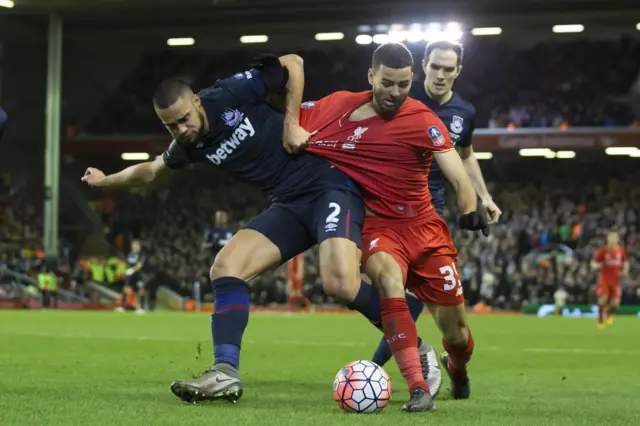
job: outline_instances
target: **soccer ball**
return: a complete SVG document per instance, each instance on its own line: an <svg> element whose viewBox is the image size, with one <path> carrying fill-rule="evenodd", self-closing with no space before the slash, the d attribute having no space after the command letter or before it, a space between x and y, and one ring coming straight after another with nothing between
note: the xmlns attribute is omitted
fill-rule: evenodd
<svg viewBox="0 0 640 426"><path fill-rule="evenodd" d="M334 399L339 407L349 412L362 413L373 413L381 411L388 403L391 395L391 383L388 374L379 366L371 361L363 360L358 360L348 364L339 371L335 378L333 386L333 393Z"/></svg>

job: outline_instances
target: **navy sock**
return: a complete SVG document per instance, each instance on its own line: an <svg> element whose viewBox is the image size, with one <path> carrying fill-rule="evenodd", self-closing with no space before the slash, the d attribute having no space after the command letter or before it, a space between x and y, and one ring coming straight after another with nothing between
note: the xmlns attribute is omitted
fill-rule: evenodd
<svg viewBox="0 0 640 426"><path fill-rule="evenodd" d="M372 361L380 366L384 366L392 357L392 353L387 341L383 336L373 356ZM407 303L412 317L415 323L416 322L423 310L423 302L414 296L409 294L406 295ZM418 336L418 347L422 344L422 339Z"/></svg>
<svg viewBox="0 0 640 426"><path fill-rule="evenodd" d="M249 301L248 286L246 282L240 279L232 277L222 277L212 281L214 292L214 312L211 316L211 326L214 349L215 363L227 363L238 369L239 365L241 342L244 331L248 323L250 306Z"/></svg>
<svg viewBox="0 0 640 426"><path fill-rule="evenodd" d="M379 308L380 301L378 291L371 285L361 280L360 288L356 297L353 302L347 304L347 308L351 310L356 310L362 314L375 326L381 330L381 323L380 306Z"/></svg>
<svg viewBox="0 0 640 426"><path fill-rule="evenodd" d="M121 307L122 309L126 309L127 308L126 303L126 291L124 288L121 295Z"/></svg>

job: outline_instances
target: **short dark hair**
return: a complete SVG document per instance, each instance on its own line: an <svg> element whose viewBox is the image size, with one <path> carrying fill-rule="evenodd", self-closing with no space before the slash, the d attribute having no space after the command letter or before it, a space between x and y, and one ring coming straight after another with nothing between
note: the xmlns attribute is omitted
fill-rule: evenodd
<svg viewBox="0 0 640 426"><path fill-rule="evenodd" d="M372 68L376 69L383 65L390 68L397 69L402 69L408 67L413 67L413 56L407 47L401 43L388 43L380 45L374 52L372 59Z"/></svg>
<svg viewBox="0 0 640 426"><path fill-rule="evenodd" d="M457 65L458 67L462 64L464 51L463 45L460 43L452 41L446 41L442 40L428 43L425 49L424 57L424 61L428 62L430 55L433 51L437 49L446 50L450 50L454 51L457 55Z"/></svg>
<svg viewBox="0 0 640 426"><path fill-rule="evenodd" d="M153 102L154 106L160 109L168 108L184 95L189 93L193 93L189 85L183 80L176 78L171 78L160 83L155 90L153 96Z"/></svg>

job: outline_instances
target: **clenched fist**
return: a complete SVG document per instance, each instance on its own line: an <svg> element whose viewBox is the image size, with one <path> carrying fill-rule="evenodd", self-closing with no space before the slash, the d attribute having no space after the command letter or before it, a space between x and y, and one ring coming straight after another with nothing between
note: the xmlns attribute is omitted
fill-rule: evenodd
<svg viewBox="0 0 640 426"><path fill-rule="evenodd" d="M93 187L98 187L105 177L105 174L101 170L94 168L89 167L85 172L84 176L80 179L84 182Z"/></svg>

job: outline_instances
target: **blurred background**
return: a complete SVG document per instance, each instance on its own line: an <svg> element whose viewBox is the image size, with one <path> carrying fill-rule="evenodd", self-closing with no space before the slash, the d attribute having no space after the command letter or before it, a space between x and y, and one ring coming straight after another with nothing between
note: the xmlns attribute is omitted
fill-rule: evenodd
<svg viewBox="0 0 640 426"><path fill-rule="evenodd" d="M448 209L448 217L460 255L460 269L470 309L520 311L554 303L554 295L566 292L566 303L587 309L595 300L596 273L588 263L610 229L619 232L630 257L630 275L623 278L622 305L640 306L640 3L633 0L451 0L447 1L373 0L180 0L0 0L0 104L9 117L0 147L0 307L41 307L42 298L41 273L56 277L59 306L111 309L119 302L132 238L140 238L146 259L143 276L148 297L144 309L204 310L211 298L207 275L217 249L224 244L219 229L233 232L266 206L266 196L238 183L213 168L194 167L160 186L129 191L103 192L86 188L79 181L87 166L99 167L108 173L161 153L171 141L150 105L154 85L169 77L184 77L198 90L245 68L256 53L297 53L304 58L306 77L305 100L315 100L337 90L367 90L366 74L374 48L385 41L403 41L415 53L417 77L426 42L437 39L458 40L464 44L464 70L453 88L476 106L477 119L473 145L492 195L504 213L488 239L457 230L455 207ZM287 303L287 270L284 266L253 281L251 297L255 306L279 306ZM305 253L304 294L317 306L333 304L321 291L315 250Z"/></svg>

